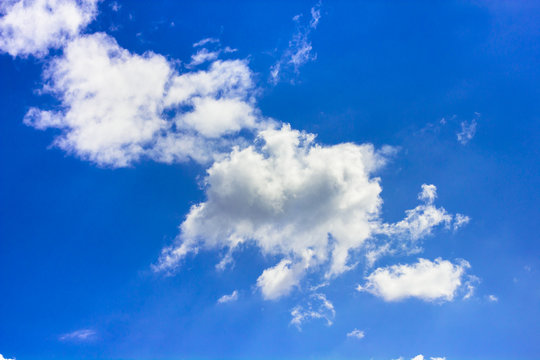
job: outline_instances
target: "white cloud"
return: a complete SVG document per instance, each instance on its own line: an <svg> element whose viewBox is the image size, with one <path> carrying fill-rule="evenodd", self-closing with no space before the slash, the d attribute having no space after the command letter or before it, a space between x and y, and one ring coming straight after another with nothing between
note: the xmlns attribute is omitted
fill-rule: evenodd
<svg viewBox="0 0 540 360"><path fill-rule="evenodd" d="M468 275L465 280L463 285L464 293L463 299L465 300L469 299L473 297L476 289L477 284L481 282L480 278L476 276L472 275Z"/></svg>
<svg viewBox="0 0 540 360"><path fill-rule="evenodd" d="M193 47L200 47L209 44L215 43L219 43L220 42L219 39L208 37L210 38L205 38L193 44Z"/></svg>
<svg viewBox="0 0 540 360"><path fill-rule="evenodd" d="M8 53L13 56L24 56L32 55L40 57L48 53L49 48L59 48L64 46L68 40L77 36L82 29L96 17L97 0L20 0L15 2L7 1L0 5L0 11L3 15L0 19L0 50Z"/></svg>
<svg viewBox="0 0 540 360"><path fill-rule="evenodd" d="M417 263L410 265L394 265L382 268L378 268L366 277L366 284L357 286L359 291L366 291L387 301L397 301L409 298L414 297L427 301L451 301L463 283L463 278L466 271L470 266L465 260L455 264L439 258L432 261L420 258Z"/></svg>
<svg viewBox="0 0 540 360"><path fill-rule="evenodd" d="M59 337L59 340L64 341L87 341L92 339L96 336L96 332L94 330L88 329L79 329L81 330L72 331L74 332L64 334Z"/></svg>
<svg viewBox="0 0 540 360"><path fill-rule="evenodd" d="M424 356L420 354L416 356L411 359L412 360L424 360Z"/></svg>
<svg viewBox="0 0 540 360"><path fill-rule="evenodd" d="M200 162L208 162L221 151L230 152L231 140L217 139L222 136L234 134L243 129L253 129L260 126L254 106L253 87L250 70L242 60L216 61L211 64L208 70L179 74L163 56L149 52L142 55L134 54L118 46L114 39L102 32L75 39L67 45L62 56L53 60L45 72L48 82L44 89L61 98L61 109L51 110L30 109L25 118L25 123L39 129L58 128L62 132L54 141L55 145L69 152L103 166L121 167L130 165L141 158L150 158L163 162L185 161L190 158Z"/></svg>
<svg viewBox="0 0 540 360"><path fill-rule="evenodd" d="M477 123L476 119L474 119L470 122L465 121L461 122L461 131L456 134L458 142L459 142L463 145L467 144L474 136L476 132Z"/></svg>
<svg viewBox="0 0 540 360"><path fill-rule="evenodd" d="M230 294L221 296L218 300L217 302L221 304L223 303L227 303L236 301L238 298L238 292L239 291L235 290Z"/></svg>
<svg viewBox="0 0 540 360"><path fill-rule="evenodd" d="M315 144L314 135L294 130L287 124L280 129L268 129L260 132L256 144L242 149L237 148L229 155L211 166L205 179L207 200L192 207L181 227L181 232L175 244L164 249L158 263L153 268L157 271L173 271L187 254L196 252L200 249L227 249L227 263L231 261L230 255L240 243L252 242L266 255L276 255L281 258L276 265L263 271L257 282L264 298L275 299L288 294L296 287L300 286L302 278L308 273L322 270L326 279L339 275L355 266L358 259L351 258L353 251L363 249L367 240L376 236L393 237L415 241L432 233L432 228L442 222L450 224L453 217L443 209L434 208L435 186L424 185L428 203L407 212L407 218L395 224L383 224L380 219L380 209L382 205L380 179L371 175L387 162L385 156L368 144L360 145L349 143L327 146Z"/></svg>
<svg viewBox="0 0 540 360"><path fill-rule="evenodd" d="M5 358L1 353L0 355L0 360L15 360L15 358Z"/></svg>
<svg viewBox="0 0 540 360"><path fill-rule="evenodd" d="M280 79L282 72L292 69L295 73L298 73L300 67L308 62L316 59L316 54L312 54L312 46L310 38L311 31L315 30L321 17L320 8L320 3L311 8L311 17L307 25L300 22L302 15L296 15L293 19L295 22L297 27L296 32L288 43L288 47L277 62L270 69L272 83L277 83Z"/></svg>
<svg viewBox="0 0 540 360"><path fill-rule="evenodd" d="M379 179L369 177L373 172L385 163L385 159L370 145L343 144L332 146L322 146L315 144L313 135L293 130L287 124L280 129L270 129L259 132L258 143L241 150L237 148L226 158L213 164L206 179L208 200L193 207L181 227L179 244L164 250L157 269L170 269L175 267L184 255L199 248L234 248L242 242L252 241L266 254L280 255L284 257L279 264L263 273L257 282L266 298L274 298L288 293L298 282L308 269L328 261L331 265L327 275L339 274L347 270L348 250L361 246L371 233L370 220L377 217L381 203Z"/></svg>
<svg viewBox="0 0 540 360"><path fill-rule="evenodd" d="M446 360L446 357L432 357L429 359L434 360Z"/></svg>
<svg viewBox="0 0 540 360"><path fill-rule="evenodd" d="M436 191L437 189L435 185L422 184L422 190L418 196L419 200L424 201L424 204L419 205L413 209L406 211L406 217L402 220L393 224L384 224L378 231L381 233L398 238L402 241L400 246L404 248L412 247L414 251L418 250L415 244L417 240L425 237L431 235L434 228L440 225L444 225L447 228L453 227L455 230L464 225L469 221L468 217L461 214L451 215L443 208L434 206L434 201L437 196Z"/></svg>
<svg viewBox="0 0 540 360"><path fill-rule="evenodd" d="M364 331L358 330L359 329L355 329L348 333L347 332L347 337L351 337L359 339L361 339L365 337L365 335Z"/></svg>
<svg viewBox="0 0 540 360"><path fill-rule="evenodd" d="M204 48L200 50L195 54L191 56L191 60L192 59L189 65L191 66L195 66L203 63L208 61L212 61L217 59L219 55L219 52L215 51L209 51L208 49Z"/></svg>
<svg viewBox="0 0 540 360"><path fill-rule="evenodd" d="M492 294L490 294L489 296L488 294L488 298L487 296L488 301L493 302L498 302L499 298L498 300L498 297Z"/></svg>
<svg viewBox="0 0 540 360"><path fill-rule="evenodd" d="M306 307L298 306L292 309L291 314L292 318L290 324L296 326L299 331L304 322L314 319L320 319L325 320L328 326L331 326L335 317L335 310L333 304L328 300L324 294L317 293L311 295Z"/></svg>

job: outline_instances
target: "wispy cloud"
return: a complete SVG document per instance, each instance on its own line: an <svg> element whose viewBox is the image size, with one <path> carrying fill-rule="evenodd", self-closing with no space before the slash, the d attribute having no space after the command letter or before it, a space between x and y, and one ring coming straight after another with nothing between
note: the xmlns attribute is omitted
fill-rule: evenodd
<svg viewBox="0 0 540 360"><path fill-rule="evenodd" d="M462 130L457 133L456 132L457 139L462 145L466 145L468 142L472 140L476 133L477 124L477 120L480 116L480 114L479 113L475 113L475 118L473 118L470 122L464 121L461 122L461 129Z"/></svg>
<svg viewBox="0 0 540 360"><path fill-rule="evenodd" d="M235 290L230 294L221 296L218 300L217 302L221 304L226 303L233 302L237 300L238 298L238 292L239 291Z"/></svg>
<svg viewBox="0 0 540 360"><path fill-rule="evenodd" d="M290 324L296 326L300 332L304 322L314 319L321 319L326 320L327 325L331 326L336 313L333 304L328 300L324 294L318 293L311 295L309 300L306 306L297 306L291 310L291 318Z"/></svg>
<svg viewBox="0 0 540 360"><path fill-rule="evenodd" d="M288 43L288 47L283 53L280 59L271 67L270 72L271 77L270 80L274 84L280 81L283 73L293 70L295 74L298 74L300 67L308 62L316 59L316 54L312 52L312 44L310 38L311 32L316 29L321 17L321 4L320 2L311 8L309 22L302 22L303 15L301 14L294 16L293 19L297 28L292 38Z"/></svg>
<svg viewBox="0 0 540 360"><path fill-rule="evenodd" d="M365 332L357 329L355 329L348 333L347 332L347 337L353 337L351 338L361 339L365 337Z"/></svg>
<svg viewBox="0 0 540 360"><path fill-rule="evenodd" d="M58 340L65 341L88 341L93 339L97 335L96 331L95 331L91 329L80 329L75 331L61 335Z"/></svg>

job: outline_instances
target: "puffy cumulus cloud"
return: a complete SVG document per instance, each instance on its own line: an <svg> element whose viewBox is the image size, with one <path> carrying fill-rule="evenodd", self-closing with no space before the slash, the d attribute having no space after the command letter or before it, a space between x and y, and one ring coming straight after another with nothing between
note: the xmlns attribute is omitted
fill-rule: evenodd
<svg viewBox="0 0 540 360"><path fill-rule="evenodd" d="M236 301L238 298L238 292L239 291L235 290L230 294L224 295L219 298L217 302L220 304L232 302Z"/></svg>
<svg viewBox="0 0 540 360"><path fill-rule="evenodd" d="M292 38L288 43L288 47L283 53L281 57L270 69L271 80L274 84L279 82L283 72L290 71L291 68L296 73L298 73L300 67L308 62L316 59L316 55L312 51L312 44L310 38L311 32L316 29L317 26L321 17L320 7L321 7L320 1L318 4L311 8L311 15L310 20L306 23L301 22L302 15L296 15L293 19L297 28Z"/></svg>
<svg viewBox="0 0 540 360"><path fill-rule="evenodd" d="M429 202L412 211L403 222L395 224L383 224L380 219L380 210L382 205L380 179L373 176L374 172L385 164L387 149L378 151L370 144L359 145L347 143L330 146L319 145L314 140L314 135L292 129L288 124L260 131L255 144L242 148L236 148L225 158L216 162L208 169L205 181L207 201L192 207L182 226L176 243L164 249L154 270L170 272L175 269L186 255L204 249L226 249L226 255L219 267L222 268L231 261L231 255L240 244L247 242L253 243L265 254L280 258L276 265L264 270L256 282L265 299L276 299L291 292L309 272L323 271L325 279L330 279L354 267L358 260L351 255L365 246L368 239L378 236L400 236L418 239L431 233L432 228L445 221L450 222L452 217L442 209L434 209L435 186L423 186ZM435 220L432 212L441 213Z"/></svg>
<svg viewBox="0 0 540 360"><path fill-rule="evenodd" d="M1 353L0 355L0 360L15 360L15 358L5 358Z"/></svg>
<svg viewBox="0 0 540 360"><path fill-rule="evenodd" d="M359 329L355 329L348 333L347 332L347 337L353 337L351 338L361 339L365 337L365 335L364 331L358 330Z"/></svg>
<svg viewBox="0 0 540 360"><path fill-rule="evenodd" d="M46 55L50 48L59 48L65 45L68 40L78 35L81 30L96 17L98 0L28 0L8 1L0 3L0 13L4 16L0 17L0 50L14 56L25 56L32 55L40 57Z"/></svg>
<svg viewBox="0 0 540 360"><path fill-rule="evenodd" d="M315 319L320 319L325 320L327 325L331 326L335 317L335 310L333 304L328 300L324 294L318 293L310 295L310 300L308 301L306 306L297 306L292 309L291 314L292 320L291 318L290 324L296 326L299 331L301 327L304 322Z"/></svg>
<svg viewBox="0 0 540 360"><path fill-rule="evenodd" d="M415 297L427 301L451 301L455 296L459 288L465 283L464 277L466 270L471 266L465 260L455 264L439 258L432 261L420 258L417 263L409 265L394 265L377 269L368 276L364 285L359 285L357 290L362 291L366 291L387 301L398 301L407 298Z"/></svg>
<svg viewBox="0 0 540 360"><path fill-rule="evenodd" d="M193 207L181 227L180 244L164 250L157 269L173 269L185 255L199 248L226 248L233 249L243 242L252 241L266 254L284 255L284 259L272 268L265 270L257 282L266 298L275 298L288 293L298 282L308 269L330 259L331 266L327 275L339 274L348 269L347 262L348 250L360 246L370 235L372 226L369 221L377 217L381 203L379 179L369 177L373 172L385 163L385 158L370 145L341 144L332 146L321 146L314 143L314 135L293 130L288 124L279 129L270 129L259 132L258 144L235 150L226 158L213 164L206 179L208 200Z"/></svg>
<svg viewBox="0 0 540 360"><path fill-rule="evenodd" d="M243 129L253 129L259 126L253 97L251 71L242 60L214 61L207 70L195 71L179 74L165 57L151 52L142 55L134 54L120 47L113 38L101 32L90 35L78 37L67 45L62 56L53 60L45 72L45 77L48 82L44 89L59 97L61 101L60 109L52 110L30 109L24 120L26 124L38 129L53 128L60 129L61 133L54 141L55 145L69 152L103 166L121 167L127 166L143 157L165 162L184 161L190 158L200 162L209 162L220 151L229 151L231 141L222 137L236 133Z"/></svg>

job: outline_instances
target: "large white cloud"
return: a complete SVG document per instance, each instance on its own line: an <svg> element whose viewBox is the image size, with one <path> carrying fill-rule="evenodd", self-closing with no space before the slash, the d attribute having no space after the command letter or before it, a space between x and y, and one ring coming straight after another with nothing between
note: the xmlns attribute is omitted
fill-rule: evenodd
<svg viewBox="0 0 540 360"><path fill-rule="evenodd" d="M402 236L416 240L430 234L432 228L443 222L452 222L453 217L443 209L434 208L435 187L425 185L422 194L427 191L432 194L425 204L409 212L406 219L396 224L383 224L379 216L382 203L380 180L372 174L386 163L385 151L378 151L370 144L359 145L347 143L330 146L319 145L314 140L314 135L294 130L287 124L278 129L269 129L261 131L255 144L242 149L237 148L226 158L213 164L206 178L206 201L193 207L181 226L181 232L175 245L164 249L155 270L172 271L188 253L195 253L200 249L228 249L228 254L223 261L230 261L232 252L242 243L253 242L264 254L277 256L282 259L274 266L263 271L257 282L265 299L276 299L291 292L307 273L322 270L327 280L352 268L359 259L351 256L354 251L362 249L367 240L375 236ZM443 214L432 220L433 212ZM410 219L413 213L416 220Z"/></svg>
<svg viewBox="0 0 540 360"><path fill-rule="evenodd" d="M454 264L447 260L437 259L433 262L429 260L420 258L417 263L409 265L394 265L382 268L378 268L366 277L366 284L357 286L359 291L366 291L382 298L386 301L397 301L413 297L428 301L451 301L455 296L459 288L465 284L464 276L466 271L470 266L466 261L462 261L456 264Z"/></svg>
<svg viewBox="0 0 540 360"><path fill-rule="evenodd" d="M21 0L17 1L7 1L0 3L0 11L3 15L0 19L0 50L8 53L13 56L26 56L31 55L42 56L48 53L49 48L60 48L71 38L75 37L83 28L95 18L97 0Z"/></svg>
<svg viewBox="0 0 540 360"><path fill-rule="evenodd" d="M45 72L48 83L44 90L52 92L61 99L61 108L55 111L32 108L25 117L25 123L39 129L58 128L61 132L54 142L58 147L100 165L117 167L129 165L143 156L164 162L183 161L189 158L202 162L211 161L216 152L221 148L229 149L221 137L259 126L253 97L251 72L244 60L214 61L208 69L179 74L165 57L151 52L142 55L134 54L120 47L113 38L101 32L90 35L78 37L67 45L62 56L53 60Z"/></svg>

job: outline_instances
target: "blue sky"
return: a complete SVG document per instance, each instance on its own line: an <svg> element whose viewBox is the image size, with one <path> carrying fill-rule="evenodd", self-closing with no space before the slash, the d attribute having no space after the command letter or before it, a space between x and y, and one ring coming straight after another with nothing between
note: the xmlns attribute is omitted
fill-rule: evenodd
<svg viewBox="0 0 540 360"><path fill-rule="evenodd" d="M0 180L0 359L350 359L401 360L536 359L540 358L539 158L540 130L540 6L534 1L282 2L31 0L2 2L0 6L0 160L3 171Z"/></svg>

